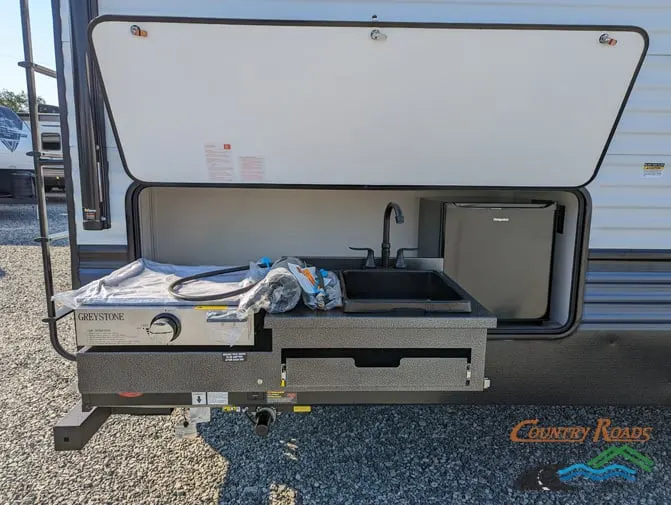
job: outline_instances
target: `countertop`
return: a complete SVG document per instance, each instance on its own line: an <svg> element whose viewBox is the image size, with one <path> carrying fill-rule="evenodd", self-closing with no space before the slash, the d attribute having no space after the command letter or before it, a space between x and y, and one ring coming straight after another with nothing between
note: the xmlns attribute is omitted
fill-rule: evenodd
<svg viewBox="0 0 671 505"><path fill-rule="evenodd" d="M267 314L265 318L265 328L303 328L307 327L340 328L423 328L431 329L442 328L496 328L497 320L493 315L476 302L472 304L472 311L468 313L424 313L420 312L386 313L346 313L339 309L328 311L314 311L301 304L290 312L279 314Z"/></svg>

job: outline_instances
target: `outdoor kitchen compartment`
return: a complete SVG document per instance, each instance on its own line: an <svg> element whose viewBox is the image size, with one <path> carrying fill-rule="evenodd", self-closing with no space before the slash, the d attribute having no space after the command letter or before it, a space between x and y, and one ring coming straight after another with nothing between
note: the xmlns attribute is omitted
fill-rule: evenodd
<svg viewBox="0 0 671 505"><path fill-rule="evenodd" d="M443 268L446 274L478 300L498 318L505 320L540 320L547 317L550 300L550 289L557 210L558 206L555 202L523 203L461 203L425 200L421 201L420 222L420 254L443 257Z"/></svg>
<svg viewBox="0 0 671 505"><path fill-rule="evenodd" d="M386 40L371 38L371 23L214 21L114 17L98 19L89 29L92 65L104 88L105 103L123 168L134 184L115 182L114 194L125 194L129 257L177 265L247 265L263 256L276 259L289 254L343 275L343 297L368 312L345 310L315 311L300 305L290 312L265 315L252 337L269 345L263 348L230 349L227 345L84 347L76 357L82 400L104 408L119 400L118 391L150 392L138 404L192 406L192 391L225 392L240 406L293 401L305 405L327 403L419 403L452 400L451 392L479 392L495 383L492 393L502 395L485 364L488 346L504 368L490 367L499 376L526 374L522 347L499 345L506 340L570 335L579 326L592 200L583 188L595 177L646 43L637 31L618 29L616 47L599 42L604 28L412 24L380 26ZM422 226L436 236L433 254L408 254L404 261L380 261L371 272L363 272L366 259L350 247L396 252L422 246ZM195 80L218 83L201 89L196 99L208 109L180 108L177 122L164 104ZM470 302L470 311L404 310L428 302ZM390 226L390 240L386 240L382 221L390 201L403 209L404 221ZM226 66L214 65L203 47L244 47L227 55ZM433 270L452 281L469 296L435 289ZM430 198L439 203L432 223L423 220L421 204ZM156 131L178 150L157 149L151 134ZM496 316L504 309L513 312L514 322L499 325ZM563 232L554 233L553 216L563 208ZM138 26L150 36L133 36L132 26ZM532 267L543 273L537 281L528 272ZM404 276L404 284L393 284L392 276ZM325 62L317 73L309 62ZM519 318L544 318L528 325ZM193 334L184 324L180 339Z"/></svg>

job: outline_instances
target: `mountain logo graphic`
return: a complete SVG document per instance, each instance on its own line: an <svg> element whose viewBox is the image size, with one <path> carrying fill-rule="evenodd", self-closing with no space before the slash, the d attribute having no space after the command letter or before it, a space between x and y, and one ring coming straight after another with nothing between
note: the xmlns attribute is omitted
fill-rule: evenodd
<svg viewBox="0 0 671 505"><path fill-rule="evenodd" d="M24 123L14 111L4 106L0 106L0 141L10 152L14 152L18 147L21 138L27 137L27 127Z"/></svg>
<svg viewBox="0 0 671 505"><path fill-rule="evenodd" d="M638 451L628 446L623 446L617 447L613 446L598 455L587 463L590 467L597 469L603 468L608 463L614 459L620 457L637 466L644 471L650 472L654 466L654 461L649 458Z"/></svg>
<svg viewBox="0 0 671 505"><path fill-rule="evenodd" d="M594 481L603 481L608 479L621 477L629 481L636 481L636 470L622 465L615 464L609 465L601 469L595 469L584 464L580 463L569 466L558 471L559 478L563 483L579 477L584 477Z"/></svg>
<svg viewBox="0 0 671 505"><path fill-rule="evenodd" d="M639 471L651 472L655 464L653 460L629 446L619 446L606 449L586 463L579 463L566 466L555 464L539 466L525 472L517 481L517 489L524 490L564 491L577 489L567 483L581 477L596 482L601 482L613 479L620 479L630 482L636 481ZM623 460L628 464L610 463L617 459Z"/></svg>
<svg viewBox="0 0 671 505"><path fill-rule="evenodd" d="M596 481L603 481L613 478L622 478L628 481L636 481L637 469L618 464L607 464L617 458L621 458L642 470L648 472L652 470L654 463L651 459L628 446L621 446L619 447L610 447L585 464L575 464L557 471L560 481L565 482L581 477Z"/></svg>

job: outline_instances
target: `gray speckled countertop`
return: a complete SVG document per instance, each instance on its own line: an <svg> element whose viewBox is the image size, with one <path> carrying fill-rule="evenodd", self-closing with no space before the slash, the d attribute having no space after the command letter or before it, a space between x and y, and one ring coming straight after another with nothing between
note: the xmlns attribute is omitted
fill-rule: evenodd
<svg viewBox="0 0 671 505"><path fill-rule="evenodd" d="M356 314L346 313L339 309L324 312L311 310L302 305L289 312L281 314L268 314L265 318L265 327L270 328L396 328L425 328L429 329L444 328L496 328L497 319L476 302L472 307L472 313L360 313Z"/></svg>

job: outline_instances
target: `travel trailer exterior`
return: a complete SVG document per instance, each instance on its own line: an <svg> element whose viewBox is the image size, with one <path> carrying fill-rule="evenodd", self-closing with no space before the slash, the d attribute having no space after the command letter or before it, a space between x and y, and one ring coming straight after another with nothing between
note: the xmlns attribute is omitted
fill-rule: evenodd
<svg viewBox="0 0 671 505"><path fill-rule="evenodd" d="M668 172L671 124L671 6L666 0L581 0L436 2L254 1L226 2L162 0L53 0L64 152L72 192L69 200L73 287L86 286L68 297L70 307L48 318L56 350L76 361L82 402L54 428L57 449L79 449L110 413L163 413L174 407L234 405L246 410L262 434L279 412L313 404L422 403L668 404L671 399L671 214ZM342 307L323 312L302 302L288 312L259 311L232 322L225 301L195 301L173 286L160 295L148 294L145 274L164 283L219 266L250 264L263 270L262 256L298 258L341 285ZM66 352L55 335L56 320L74 310L78 349Z"/></svg>
<svg viewBox="0 0 671 505"><path fill-rule="evenodd" d="M52 111L57 108L50 106L43 106L44 111L38 112L39 130L40 135L41 151L46 158L53 160L53 164L45 164L42 169L45 182L45 187L47 191L54 189L65 190L65 179L63 163L62 144L60 125L60 113ZM17 114L27 123L29 123L29 113L25 112Z"/></svg>
<svg viewBox="0 0 671 505"><path fill-rule="evenodd" d="M6 107L0 105L0 203L34 203L35 195L34 172L32 159L28 155L32 149L27 113L17 113ZM65 180L62 159L60 128L60 115L56 113L39 113L40 151L52 160L53 164L44 166L45 185L48 189L57 188L64 188Z"/></svg>
<svg viewBox="0 0 671 505"><path fill-rule="evenodd" d="M32 199L34 195L34 188L30 170L32 166L31 159L24 155L31 150L28 138L28 127L18 116L15 112L5 106L0 106L0 197L4 201L24 199Z"/></svg>

